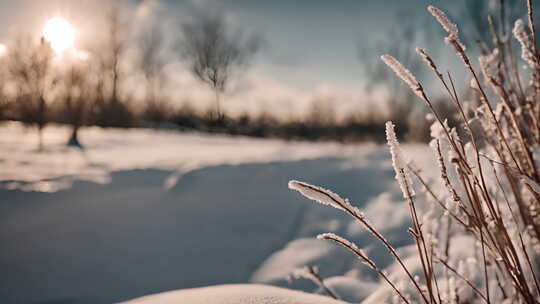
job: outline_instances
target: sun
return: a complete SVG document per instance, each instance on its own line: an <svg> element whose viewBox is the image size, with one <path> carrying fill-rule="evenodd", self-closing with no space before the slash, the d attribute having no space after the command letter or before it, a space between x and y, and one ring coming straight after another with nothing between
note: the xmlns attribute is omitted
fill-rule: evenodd
<svg viewBox="0 0 540 304"><path fill-rule="evenodd" d="M73 50L75 46L76 31L74 27L65 19L60 17L56 17L48 20L45 25L43 31L43 35L44 39L50 43L51 47L57 55L61 57L66 51Z"/></svg>

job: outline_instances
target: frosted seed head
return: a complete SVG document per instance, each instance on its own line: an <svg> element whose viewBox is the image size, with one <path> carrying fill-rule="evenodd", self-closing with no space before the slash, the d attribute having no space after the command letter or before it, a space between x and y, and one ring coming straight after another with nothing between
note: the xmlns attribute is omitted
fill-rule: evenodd
<svg viewBox="0 0 540 304"><path fill-rule="evenodd" d="M381 55L381 59L387 66L391 68L398 77L409 86L414 93L421 98L423 98L422 93L422 88L420 84L412 73L400 63L397 59L390 55Z"/></svg>
<svg viewBox="0 0 540 304"><path fill-rule="evenodd" d="M458 38L458 28L456 24L452 22L451 21L443 11L431 5L429 7L428 5L428 10L437 20L449 35L449 37Z"/></svg>
<svg viewBox="0 0 540 304"><path fill-rule="evenodd" d="M347 201L331 191L323 188L305 183L299 181L293 180L288 183L288 187L293 190L300 192L303 196L307 198L320 203L324 205L328 205L341 210L346 211L344 207L348 204L351 205Z"/></svg>
<svg viewBox="0 0 540 304"><path fill-rule="evenodd" d="M387 142L392 158L392 164L396 175L395 177L398 182L402 192L404 198L409 198L415 195L414 191L412 187L412 183L408 173L409 171L402 151L399 145L395 131L393 122L389 121L386 124L386 132Z"/></svg>

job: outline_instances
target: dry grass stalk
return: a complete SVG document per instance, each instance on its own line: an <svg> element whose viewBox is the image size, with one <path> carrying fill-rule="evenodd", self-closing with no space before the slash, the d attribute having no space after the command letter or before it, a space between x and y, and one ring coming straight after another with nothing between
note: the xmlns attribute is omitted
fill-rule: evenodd
<svg viewBox="0 0 540 304"><path fill-rule="evenodd" d="M461 101L450 74L444 75L425 49L417 48L417 52L440 82L460 114L461 123L452 129L436 110L425 89L409 70L390 55L382 55L382 60L402 79L433 113L438 134L434 134L432 145L440 171L438 182L443 191L439 191L406 161L395 138L392 123L387 124L387 135L397 180L410 209L412 227L409 231L416 243L418 257L423 273L422 282L417 282L396 251L368 221L358 209L334 193L321 188L294 181L288 186L310 198L335 207L354 217L388 249L409 279L416 294L408 295L399 290L394 282L352 243L335 235L326 234L319 238L337 242L355 254L384 279L404 302L409 303L408 296L413 296L426 303L507 303L540 303L540 286L537 276L540 254L540 180L538 169L540 150L540 58L537 46L532 1L527 0L528 29L519 19L515 24L513 34L518 43L506 38L505 25L496 27L494 17L489 18L493 49L489 49L489 43L484 44L484 55L479 59L481 74L477 71L458 35L458 28L444 12L432 6L427 8L448 33L445 41L454 49L472 78L472 86L477 95L479 107L472 113L465 110L471 106ZM481 258L482 278L471 279L453 265L458 262L448 249L452 234L464 235L476 241L476 251ZM436 242L437 235L426 229L430 222L422 217L409 175L414 176L425 189L429 200L435 202L432 208L439 208L448 224L446 242ZM450 281L473 290L469 298L461 298L455 294L459 288L450 288ZM530 64L530 77L524 77L517 67L520 59ZM522 59L516 57L516 46L522 47ZM456 129L463 130L467 138L461 139ZM531 78L527 87L520 81L524 78ZM443 153L442 144L449 147L448 155ZM455 177L448 174L453 168ZM473 120L479 121L475 126L471 125Z"/></svg>

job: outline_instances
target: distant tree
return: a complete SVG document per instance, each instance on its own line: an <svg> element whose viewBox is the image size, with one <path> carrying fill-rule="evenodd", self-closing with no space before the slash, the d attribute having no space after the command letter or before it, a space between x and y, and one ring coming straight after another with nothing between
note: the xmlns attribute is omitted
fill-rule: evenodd
<svg viewBox="0 0 540 304"><path fill-rule="evenodd" d="M10 104L9 99L6 93L6 85L8 81L8 74L6 57L4 54L0 54L0 120L5 120L10 119Z"/></svg>
<svg viewBox="0 0 540 304"><path fill-rule="evenodd" d="M122 65L125 59L127 47L127 27L119 6L113 5L108 13L106 20L106 39L104 44L93 51L96 58L96 64L100 69L97 73L98 78L95 110L97 118L97 124L108 126L128 126L131 122L131 114L129 108L122 102L120 94L123 77Z"/></svg>
<svg viewBox="0 0 540 304"><path fill-rule="evenodd" d="M260 44L260 37L254 35L246 36L244 32L240 30L233 31L222 14L204 14L194 19L190 22L182 25L182 31L183 35L180 43L182 58L186 60L193 75L202 82L208 85L214 91L215 97L216 114L218 120L223 120L223 112L221 108L221 98L226 89L233 71L247 65L255 53L259 50Z"/></svg>
<svg viewBox="0 0 540 304"><path fill-rule="evenodd" d="M419 60L415 50L410 48L409 43L412 41L417 41L423 38L423 33L418 30L418 23L411 21L404 21L400 27L393 28L383 35L384 38L375 42L375 44L366 46L363 42L358 45L358 57L360 61L364 66L366 72L365 75L370 77L366 79L366 88L370 90L378 86L383 86L393 93L392 99L397 102L407 102L414 94L399 81L394 79L394 74L380 59L380 54L387 53L397 58L414 73L417 77L423 72L423 62ZM397 17L402 20L410 20L409 14L401 12Z"/></svg>
<svg viewBox="0 0 540 304"><path fill-rule="evenodd" d="M419 119L409 119L418 110L423 111L421 104L415 100L416 97L408 87L403 86L402 82L397 79L393 73L380 59L381 54L387 53L395 57L410 70L417 78L422 79L425 75L426 70L422 61L415 52L414 48L410 48L410 42L421 42L422 45L431 38L429 27L422 27L418 25L424 21L410 18L412 12L399 12L395 19L404 20L399 27L395 27L391 29L385 34L383 39L378 41L373 45L365 46L362 41L358 48L359 60L363 64L366 77L366 91L384 89L389 94L386 100L383 100L386 108L380 109L385 114L383 120L392 120L402 132L418 128L423 127L423 124L416 124ZM430 48L432 54L436 52L436 49Z"/></svg>
<svg viewBox="0 0 540 304"><path fill-rule="evenodd" d="M124 54L126 44L125 39L124 25L121 19L121 12L119 6L113 6L109 14L108 26L109 38L109 67L112 79L112 85L111 102L119 102L118 92L121 73L121 60Z"/></svg>
<svg viewBox="0 0 540 304"><path fill-rule="evenodd" d="M493 30L495 30L501 37L511 33L515 20L526 14L526 6L522 5L522 1L518 0L491 0L489 1L464 1L464 6L459 15L460 27L464 28L462 35L464 44L472 46L478 42L484 43L489 46L497 41L493 41ZM493 27L490 27L487 16L489 15L493 23ZM535 15L539 8L534 6ZM493 45L500 48L500 45Z"/></svg>
<svg viewBox="0 0 540 304"><path fill-rule="evenodd" d="M140 60L140 68L145 78L146 84L146 103L143 115L145 119L156 122L161 122L166 120L170 114L170 110L165 102L162 92L163 85L167 82L167 76L163 70L167 62L165 55L165 38L160 27L156 24L152 24L142 34L139 40Z"/></svg>
<svg viewBox="0 0 540 304"><path fill-rule="evenodd" d="M72 126L72 131L69 139L66 145L81 148L83 147L79 140L78 133L79 130L84 124L92 97L91 88L88 75L89 74L89 70L85 62L73 62L64 72L62 76L62 89L61 87L63 103L62 112L64 119Z"/></svg>
<svg viewBox="0 0 540 304"><path fill-rule="evenodd" d="M55 83L55 81L51 64L53 57L53 52L49 44L42 38L39 43L35 43L29 38L26 39L19 37L9 49L7 62L9 74L13 81L17 91L14 105L17 117L24 122L36 126L38 130L39 140L38 144L39 150L43 150L42 132L48 121L48 109L47 94Z"/></svg>
<svg viewBox="0 0 540 304"><path fill-rule="evenodd" d="M311 109L309 110L305 123L311 126L316 126L320 128L328 127L337 125L337 120L335 108L333 106L336 102L332 99L327 99L315 98L311 104Z"/></svg>

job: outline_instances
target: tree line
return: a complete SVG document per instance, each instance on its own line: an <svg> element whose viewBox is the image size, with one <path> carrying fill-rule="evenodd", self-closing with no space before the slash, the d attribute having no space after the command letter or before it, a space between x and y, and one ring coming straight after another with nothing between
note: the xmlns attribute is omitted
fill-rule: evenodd
<svg viewBox="0 0 540 304"><path fill-rule="evenodd" d="M360 106L358 112L338 119L333 110L332 101L316 101L306 114L293 119L284 119L268 112L261 111L259 115L240 114L233 117L226 115L223 98L232 78L246 69L264 44L260 35L247 33L230 25L223 14L200 13L181 25L173 46L168 45L169 38L158 24L151 24L139 33L134 42L128 39L130 25L121 8L115 5L106 14L106 34L104 40L89 48L86 54L63 59L61 64L56 63L55 54L49 43L43 38L37 40L24 36L15 37L8 45L6 54L0 59L0 120L16 120L36 128L39 135L39 148L43 148L42 135L43 129L51 122L67 124L72 128L67 144L71 146L83 147L78 134L82 126L122 127L155 126L165 124L177 126L182 130L199 130L208 132L291 139L352 141L369 140L381 141L375 134L383 134L384 122L391 119L398 124L403 136L408 133L414 140L422 140L428 137L427 125L407 102L393 102L386 113L380 113L368 105ZM214 104L209 109L187 105L176 107L163 90L169 80L164 68L170 60L170 53L182 62L192 75L214 93ZM143 87L144 95L141 102L136 102L132 92L133 84L128 84L128 74L135 73L142 76L136 87ZM137 50L137 59L131 62L128 70L126 64L129 48ZM396 94L395 99L409 99Z"/></svg>

